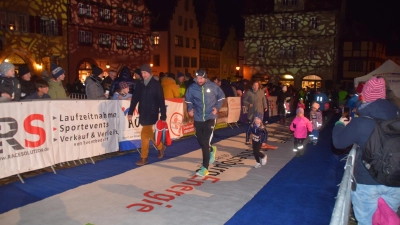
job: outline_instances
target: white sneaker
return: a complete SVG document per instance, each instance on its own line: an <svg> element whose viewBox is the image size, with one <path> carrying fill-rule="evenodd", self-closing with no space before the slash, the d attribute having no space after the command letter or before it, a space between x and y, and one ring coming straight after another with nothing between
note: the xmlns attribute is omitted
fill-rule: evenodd
<svg viewBox="0 0 400 225"><path fill-rule="evenodd" d="M261 159L261 165L266 165L267 161L267 155L265 155L265 157Z"/></svg>
<svg viewBox="0 0 400 225"><path fill-rule="evenodd" d="M254 166L254 168L260 168L261 166L261 164L260 163L256 163Z"/></svg>

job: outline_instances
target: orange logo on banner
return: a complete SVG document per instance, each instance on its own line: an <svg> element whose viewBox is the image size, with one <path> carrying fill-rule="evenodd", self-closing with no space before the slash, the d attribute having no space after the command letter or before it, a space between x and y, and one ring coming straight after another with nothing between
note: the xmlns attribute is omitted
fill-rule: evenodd
<svg viewBox="0 0 400 225"><path fill-rule="evenodd" d="M180 136L182 123L183 117L184 116L180 113L176 112L171 116L170 121L170 130L174 135L179 136Z"/></svg>

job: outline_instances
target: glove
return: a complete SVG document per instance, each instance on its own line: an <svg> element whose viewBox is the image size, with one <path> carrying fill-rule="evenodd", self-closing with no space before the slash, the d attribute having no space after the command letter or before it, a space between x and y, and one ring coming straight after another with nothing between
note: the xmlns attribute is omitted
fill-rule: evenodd
<svg viewBox="0 0 400 225"><path fill-rule="evenodd" d="M351 116L348 120L347 117L341 117L338 122L337 121L335 125L339 123L343 124L343 125L347 126L348 123L351 122Z"/></svg>
<svg viewBox="0 0 400 225"><path fill-rule="evenodd" d="M293 124L293 128L296 129L296 124Z"/></svg>

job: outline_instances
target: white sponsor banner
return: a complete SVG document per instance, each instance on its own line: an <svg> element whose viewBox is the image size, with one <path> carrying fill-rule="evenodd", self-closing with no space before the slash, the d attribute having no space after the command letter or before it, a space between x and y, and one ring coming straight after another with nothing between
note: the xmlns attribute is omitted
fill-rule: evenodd
<svg viewBox="0 0 400 225"><path fill-rule="evenodd" d="M165 102L167 109L167 117L166 122L167 122L171 139L177 139L183 136L182 131L183 111L183 103L184 99L182 98L175 98L173 99L166 99Z"/></svg>
<svg viewBox="0 0 400 225"><path fill-rule="evenodd" d="M54 159L56 163L86 158L101 155L110 152L118 151L118 141L119 129L118 131L120 105L118 101L106 101L84 100L78 101L51 101L51 109L53 137Z"/></svg>
<svg viewBox="0 0 400 225"><path fill-rule="evenodd" d="M398 75L389 75L384 77L386 81L387 82L388 82L390 88L397 97L400 98L400 76Z"/></svg>
<svg viewBox="0 0 400 225"><path fill-rule="evenodd" d="M49 114L49 102L45 101L41 101L40 103L36 102L12 103L1 103L0 118L0 178L2 178L17 174L50 166L54 164L52 147L51 118Z"/></svg>
<svg viewBox="0 0 400 225"><path fill-rule="evenodd" d="M227 98L228 106L228 110L227 123L233 123L237 122L240 118L241 108L241 97L229 97Z"/></svg>
<svg viewBox="0 0 400 225"><path fill-rule="evenodd" d="M128 100L119 100L121 108L120 115L120 125L121 135L119 136L119 140L120 142L132 140L140 140L140 136L142 127L139 123L138 103L133 113L133 117L131 122L128 121L128 113L130 105L130 101Z"/></svg>

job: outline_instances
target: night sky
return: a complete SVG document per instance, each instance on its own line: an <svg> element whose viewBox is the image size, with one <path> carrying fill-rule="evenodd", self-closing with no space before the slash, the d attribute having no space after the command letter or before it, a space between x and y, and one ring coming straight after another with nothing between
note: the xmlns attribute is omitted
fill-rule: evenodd
<svg viewBox="0 0 400 225"><path fill-rule="evenodd" d="M347 22L354 21L361 25L365 25L369 30L369 35L380 39L388 43L400 42L400 1L394 0L347 0L347 11L346 18ZM239 37L244 35L244 20L242 17L242 11L244 7L244 1L252 1L250 0L215 0L219 18L219 23L222 28L222 38L225 39L227 32L225 28L229 28L232 24L237 30L237 34ZM154 6L159 9L165 10L166 6L165 4L170 5L175 0L145 0L151 7L148 8L154 8ZM194 0L196 5L202 5L203 2L209 2L206 0Z"/></svg>

